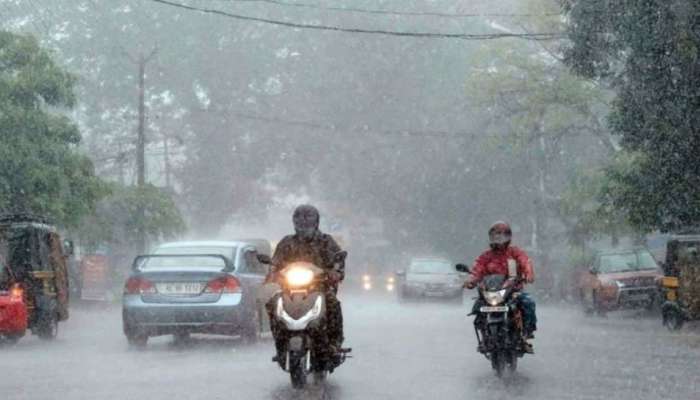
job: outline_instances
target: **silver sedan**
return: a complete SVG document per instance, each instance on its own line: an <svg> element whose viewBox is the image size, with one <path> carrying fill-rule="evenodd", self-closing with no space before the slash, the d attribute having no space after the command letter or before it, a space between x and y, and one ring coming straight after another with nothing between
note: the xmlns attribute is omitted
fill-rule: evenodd
<svg viewBox="0 0 700 400"><path fill-rule="evenodd" d="M249 341L255 340L263 330L266 314L256 295L258 289L263 282L266 269L257 263L255 248L245 243L227 242L178 242L160 246L153 255L141 256L134 261L133 270L124 286L123 307L123 329L129 343L135 346L145 346L149 337L172 334L178 339L185 338L191 333L238 335Z"/></svg>

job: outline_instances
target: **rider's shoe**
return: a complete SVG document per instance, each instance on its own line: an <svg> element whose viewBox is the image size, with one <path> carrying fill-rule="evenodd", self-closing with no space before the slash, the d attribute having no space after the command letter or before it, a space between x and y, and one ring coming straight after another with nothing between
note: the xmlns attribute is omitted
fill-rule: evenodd
<svg viewBox="0 0 700 400"><path fill-rule="evenodd" d="M528 354L534 354L534 349L532 344L525 340L523 342L523 351Z"/></svg>
<svg viewBox="0 0 700 400"><path fill-rule="evenodd" d="M477 347L477 352L482 353L486 353L486 348L484 344L482 343L480 343Z"/></svg>
<svg viewBox="0 0 700 400"><path fill-rule="evenodd" d="M286 360L285 359L286 357L282 354L279 353L272 357L272 361L278 363L281 368L284 369L285 367Z"/></svg>

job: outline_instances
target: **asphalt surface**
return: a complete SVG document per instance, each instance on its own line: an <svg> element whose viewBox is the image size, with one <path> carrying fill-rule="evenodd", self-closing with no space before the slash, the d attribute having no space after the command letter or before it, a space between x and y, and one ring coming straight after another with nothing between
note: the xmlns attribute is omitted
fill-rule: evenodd
<svg viewBox="0 0 700 400"><path fill-rule="evenodd" d="M467 305L443 304L438 302L398 304L393 298L342 297L345 311L347 344L353 348L353 356L323 383L299 391L291 388L288 376L270 361L273 346L270 338L249 346L237 339L196 335L185 345L175 344L171 337L153 338L144 351L129 350L122 334L119 307L91 306L73 307L71 319L60 326L59 338L52 342L44 342L34 337L25 337L17 345L0 347L0 396L4 399L149 399L489 399L635 399L700 399L700 330L691 326L673 334L661 327L657 318L632 312L612 313L606 318L588 318L572 306L539 305L540 327L535 344L536 355L521 359L517 373L504 379L495 378L487 360L477 353L470 319L466 317Z"/></svg>

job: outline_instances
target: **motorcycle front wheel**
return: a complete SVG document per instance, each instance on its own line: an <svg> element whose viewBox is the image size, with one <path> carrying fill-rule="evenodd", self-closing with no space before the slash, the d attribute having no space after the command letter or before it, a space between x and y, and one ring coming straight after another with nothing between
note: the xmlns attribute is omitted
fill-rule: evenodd
<svg viewBox="0 0 700 400"><path fill-rule="evenodd" d="M492 367L495 372L497 377L502 377L505 369L506 363L506 359L505 354L499 351L500 352L495 352L491 355L491 359Z"/></svg>

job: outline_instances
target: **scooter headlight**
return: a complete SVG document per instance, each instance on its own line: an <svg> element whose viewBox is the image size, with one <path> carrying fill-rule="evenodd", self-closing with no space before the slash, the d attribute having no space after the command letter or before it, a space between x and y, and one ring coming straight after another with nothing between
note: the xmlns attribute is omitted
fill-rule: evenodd
<svg viewBox="0 0 700 400"><path fill-rule="evenodd" d="M503 290L497 291L485 291L483 292L483 296L485 300L488 304L492 306L496 306L502 303L503 303L506 291L504 288Z"/></svg>
<svg viewBox="0 0 700 400"><path fill-rule="evenodd" d="M292 266L288 268L284 274L286 282L290 287L300 287L309 285L313 280L314 276L314 272L306 267L300 266L296 266L292 265Z"/></svg>

